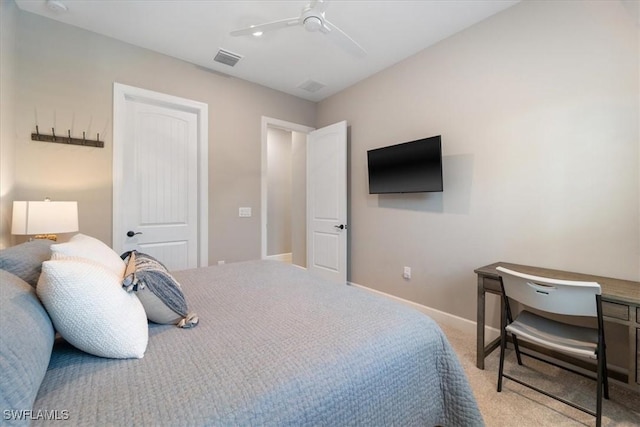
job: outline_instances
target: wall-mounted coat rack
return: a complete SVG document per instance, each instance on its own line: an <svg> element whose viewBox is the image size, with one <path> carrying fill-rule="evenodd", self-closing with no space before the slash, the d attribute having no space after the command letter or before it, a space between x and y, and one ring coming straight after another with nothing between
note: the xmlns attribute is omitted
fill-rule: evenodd
<svg viewBox="0 0 640 427"><path fill-rule="evenodd" d="M50 142L56 143L78 145L95 147L104 148L104 141L99 141L99 132L97 135L95 140L86 139L84 131L82 137L82 138L71 137L71 132L72 131L68 130L68 136L60 136L55 134L55 130L56 129L52 128L52 135L44 134L40 134L38 127L36 124L36 133L31 133L31 139L35 141Z"/></svg>

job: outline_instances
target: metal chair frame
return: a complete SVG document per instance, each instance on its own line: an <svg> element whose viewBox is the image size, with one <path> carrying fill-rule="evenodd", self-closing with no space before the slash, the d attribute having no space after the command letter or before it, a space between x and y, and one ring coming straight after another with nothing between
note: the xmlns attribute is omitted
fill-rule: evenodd
<svg viewBox="0 0 640 427"><path fill-rule="evenodd" d="M503 306L501 324L500 357L497 392L501 392L502 388L503 378L506 378L595 417L597 427L601 427L602 411L602 397L609 399L608 375L606 359L606 350L601 298L600 291L595 296L595 308L597 320L597 342L594 356L597 360L596 373L595 377L583 373L538 357L520 350L518 338L515 333L507 331L507 327L514 322L510 303L511 299L518 301L507 294L504 283L503 274L516 276L530 280L543 284L547 282L553 282L553 279L527 275L500 267L497 267L500 273L500 283L504 305ZM511 335L516 355L518 365L522 365L522 355L524 355L585 377L596 380L597 384L596 407L595 411L539 388L504 372L504 361L507 342L507 332ZM582 282L556 281L558 283L563 282L570 285L580 286ZM555 311L546 311L551 314ZM543 342L538 344L544 346ZM561 351L556 348L554 350Z"/></svg>

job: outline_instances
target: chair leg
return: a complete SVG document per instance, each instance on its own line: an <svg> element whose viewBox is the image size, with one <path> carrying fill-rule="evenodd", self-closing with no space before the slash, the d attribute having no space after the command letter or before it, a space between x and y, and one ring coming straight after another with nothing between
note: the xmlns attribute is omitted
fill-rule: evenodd
<svg viewBox="0 0 640 427"><path fill-rule="evenodd" d="M601 346L603 347L601 351L601 357L603 365L603 374L604 394L604 398L608 400L609 400L609 394L608 373L608 369L606 355L606 345Z"/></svg>
<svg viewBox="0 0 640 427"><path fill-rule="evenodd" d="M597 375L597 391L596 414L596 427L601 427L602 406L603 384L603 377L605 370L603 364L604 360L603 356L598 358Z"/></svg>
<svg viewBox="0 0 640 427"><path fill-rule="evenodd" d="M514 335L512 335L513 342L516 354L518 365L523 365L521 357L521 353L520 353L518 340L516 336Z"/></svg>
<svg viewBox="0 0 640 427"><path fill-rule="evenodd" d="M510 305L508 299L503 296L501 300L501 314L502 312L501 321L501 330L505 330L507 323L513 322L513 319ZM517 337L512 334L512 337L516 354L517 360L518 365L522 365L521 353L520 352ZM505 347L506 345L506 336L505 338ZM504 288L503 293L504 295Z"/></svg>
<svg viewBox="0 0 640 427"><path fill-rule="evenodd" d="M501 392L502 388L502 384L504 367L504 362L506 343L506 331L503 327L501 333L500 349L499 372L497 388L497 392Z"/></svg>

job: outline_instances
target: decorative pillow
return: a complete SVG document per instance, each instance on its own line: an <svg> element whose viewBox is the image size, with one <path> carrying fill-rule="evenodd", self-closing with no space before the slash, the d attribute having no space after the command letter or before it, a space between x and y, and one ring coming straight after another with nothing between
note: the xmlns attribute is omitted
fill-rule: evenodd
<svg viewBox="0 0 640 427"><path fill-rule="evenodd" d="M82 234L77 234L71 238L69 242L53 245L51 247L52 254L51 259L60 259L66 257L79 257L91 260L99 263L110 269L120 277L124 276L125 264L115 251L98 239Z"/></svg>
<svg viewBox="0 0 640 427"><path fill-rule="evenodd" d="M121 258L128 261L122 286L129 292L135 292L144 307L148 319L155 323L166 324L175 324L181 328L190 328L196 326L199 320L196 314L188 313L186 300L179 284L171 275L163 264L152 256L135 251L131 251L123 254Z"/></svg>
<svg viewBox="0 0 640 427"><path fill-rule="evenodd" d="M77 348L93 355L110 358L142 358L148 344L148 326L144 308L136 296L123 290L121 286L122 277L94 261L73 259L49 260L43 263L42 272L37 287L37 293L48 312L55 328L68 342Z"/></svg>
<svg viewBox="0 0 640 427"><path fill-rule="evenodd" d="M17 276L35 288L41 271L41 266L43 262L49 260L51 256L51 248L53 241L46 239L35 239L35 240L23 243L15 246L0 250L0 269L7 271Z"/></svg>
<svg viewBox="0 0 640 427"><path fill-rule="evenodd" d="M54 340L54 330L49 317L37 297L34 288L20 278L4 270L0 270L0 372L0 409L5 411L12 410L31 410L37 394L48 367Z"/></svg>

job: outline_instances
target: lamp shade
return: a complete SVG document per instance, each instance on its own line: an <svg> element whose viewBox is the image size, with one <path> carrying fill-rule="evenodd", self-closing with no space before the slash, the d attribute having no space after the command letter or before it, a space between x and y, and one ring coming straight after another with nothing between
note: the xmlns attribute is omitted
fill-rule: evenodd
<svg viewBox="0 0 640 427"><path fill-rule="evenodd" d="M58 233L65 233L78 231L78 210L76 201L13 201L12 234L17 235L51 234Z"/></svg>

